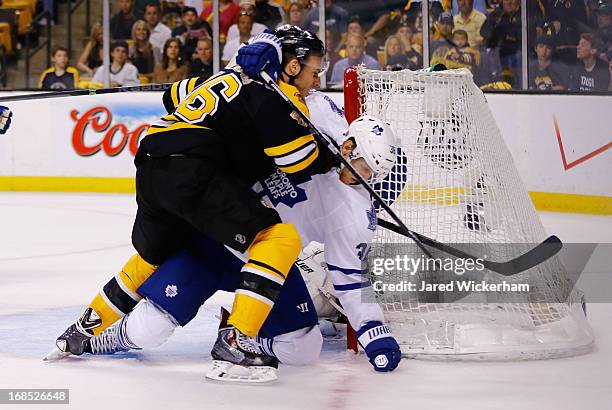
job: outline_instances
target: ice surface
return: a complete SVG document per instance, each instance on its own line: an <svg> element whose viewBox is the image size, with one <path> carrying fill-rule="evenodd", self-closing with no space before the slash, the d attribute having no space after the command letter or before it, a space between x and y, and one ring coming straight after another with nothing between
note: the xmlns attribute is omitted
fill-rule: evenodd
<svg viewBox="0 0 612 410"><path fill-rule="evenodd" d="M71 409L169 409L190 408L213 409L227 408L264 409L513 409L612 409L612 304L592 304L588 305L589 321L596 335L596 349L588 355L566 359L513 363L471 363L404 360L392 374L376 374L363 356L356 356L344 350L342 341L327 340L320 360L316 365L305 367L280 366L278 383L267 386L236 386L206 382L203 376L210 358L209 352L216 334L218 306L232 300L229 294L217 294L201 311L197 318L183 329L179 329L169 343L155 350L108 356L71 358L58 363L44 363L40 360L53 346L54 339L72 322L103 284L118 271L131 254L130 235L135 207L133 195L0 193L0 202L0 388L69 388ZM547 230L567 242L612 242L612 217L542 213L541 217ZM18 405L16 409L27 409L28 405ZM43 406L49 409L62 406Z"/></svg>

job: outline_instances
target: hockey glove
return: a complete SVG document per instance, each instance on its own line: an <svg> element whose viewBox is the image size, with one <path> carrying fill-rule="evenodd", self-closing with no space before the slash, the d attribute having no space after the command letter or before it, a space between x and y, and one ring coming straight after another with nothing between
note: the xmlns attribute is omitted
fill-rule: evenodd
<svg viewBox="0 0 612 410"><path fill-rule="evenodd" d="M8 107L0 105L0 134L5 134L8 129L10 126L12 120L12 116L13 114Z"/></svg>
<svg viewBox="0 0 612 410"><path fill-rule="evenodd" d="M281 46L281 42L273 33L266 30L267 31L252 38L248 44L239 49L236 59L237 64L241 67L243 72L252 78L257 78L262 70L265 70L272 78L276 79L277 75L282 69L281 63L282 57Z"/></svg>
<svg viewBox="0 0 612 410"><path fill-rule="evenodd" d="M398 344L393 336L389 327L378 321L371 321L364 324L357 332L357 337L359 343L365 351L375 371L386 372L394 370L398 365L401 359L401 352Z"/></svg>

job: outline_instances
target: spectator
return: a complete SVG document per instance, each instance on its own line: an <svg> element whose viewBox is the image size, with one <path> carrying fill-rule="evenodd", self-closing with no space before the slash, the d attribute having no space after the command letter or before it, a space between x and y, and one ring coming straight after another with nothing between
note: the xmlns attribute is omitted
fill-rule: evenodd
<svg viewBox="0 0 612 410"><path fill-rule="evenodd" d="M189 64L183 57L182 43L176 38L171 38L165 43L162 55L162 62L155 66L153 74L153 83L162 83L175 82L187 78L189 71Z"/></svg>
<svg viewBox="0 0 612 410"><path fill-rule="evenodd" d="M220 0L219 5L220 22L219 24L221 40L225 42L228 32L230 26L237 23L240 12L240 6L231 0ZM205 5L203 10L200 15L200 19L209 23L209 25L212 24L212 1Z"/></svg>
<svg viewBox="0 0 612 410"><path fill-rule="evenodd" d="M602 49L600 57L606 61L610 61L610 55L612 51L612 4L610 0L600 0L596 11L595 9L597 29L595 35L602 41Z"/></svg>
<svg viewBox="0 0 612 410"><path fill-rule="evenodd" d="M521 25L520 0L502 0L501 8L498 6L487 18L481 29L480 33L484 40L484 43L487 48L497 50L502 68L504 79L512 85L520 72L521 62Z"/></svg>
<svg viewBox="0 0 612 410"><path fill-rule="evenodd" d="M198 39L204 37L212 38L212 30L208 22L200 21L195 8L189 7L184 7L181 14L182 25L172 30L172 37L176 37L180 39L183 45L184 57L190 61L196 49Z"/></svg>
<svg viewBox="0 0 612 410"><path fill-rule="evenodd" d="M341 38L335 50L337 54L343 58L346 57L346 43L348 35L351 34L363 35L364 33L363 26L362 28L360 17L355 14L348 19L347 31L341 34Z"/></svg>
<svg viewBox="0 0 612 410"><path fill-rule="evenodd" d="M197 43L196 54L191 65L190 76L193 77L199 77L208 78L212 75L213 71L212 58L212 40L208 38L200 38Z"/></svg>
<svg viewBox="0 0 612 410"><path fill-rule="evenodd" d="M449 12L444 12L439 15L438 19L433 26L432 45L432 50L435 50L437 45L450 43L452 40L452 35L454 27L454 20L452 14Z"/></svg>
<svg viewBox="0 0 612 410"><path fill-rule="evenodd" d="M223 49L222 62L225 66L234 55L240 47L241 44L247 42L251 37L251 32L253 24L253 18L249 15L244 14L239 16L238 22L239 38L234 38L227 42L226 43Z"/></svg>
<svg viewBox="0 0 612 410"><path fill-rule="evenodd" d="M445 58L446 60L446 66L449 68L467 68L473 73L478 71L480 64L480 54L478 50L474 49L469 46L468 37L469 39L468 33L464 30L455 30L453 33L452 41L455 46L450 48Z"/></svg>
<svg viewBox="0 0 612 410"><path fill-rule="evenodd" d="M414 32L414 28L410 25L406 23L402 23L398 28L396 34L402 44L405 53L409 61L407 68L414 70L422 68L423 62L421 53L419 53L413 45L412 40Z"/></svg>
<svg viewBox="0 0 612 410"><path fill-rule="evenodd" d="M182 24L181 20L181 16L183 8L185 7L184 0L161 0L162 22L172 30ZM163 43L161 48L163 49Z"/></svg>
<svg viewBox="0 0 612 410"><path fill-rule="evenodd" d="M78 78L78 71L76 68L68 66L69 62L69 57L67 48L63 47L58 47L53 50L51 59L53 66L43 72L40 77L38 87L45 90L72 89L77 88Z"/></svg>
<svg viewBox="0 0 612 410"><path fill-rule="evenodd" d="M139 11L144 14L146 11L146 6L150 4L159 4L158 0L135 0L135 9Z"/></svg>
<svg viewBox="0 0 612 410"><path fill-rule="evenodd" d="M290 5L287 11L285 20L285 24L289 24L300 27L303 27L304 17L304 11L301 4L296 2Z"/></svg>
<svg viewBox="0 0 612 410"><path fill-rule="evenodd" d="M90 76L93 76L95 69L99 67L103 64L103 29L101 23L93 23L91 30L90 37L77 62L77 68L82 72Z"/></svg>
<svg viewBox="0 0 612 410"><path fill-rule="evenodd" d="M454 28L458 30L463 30L467 32L469 45L473 48L477 48L482 45L483 39L480 34L480 30L486 19L486 16L481 12L474 9L474 0L457 0L460 13L454 16Z"/></svg>
<svg viewBox="0 0 612 410"><path fill-rule="evenodd" d="M444 12L439 15L438 21L433 24L430 48L431 52L430 66L440 63L443 64L447 64L446 58L449 53L456 45L452 42L452 36L454 25L454 20L452 14L449 12Z"/></svg>
<svg viewBox="0 0 612 410"><path fill-rule="evenodd" d="M129 48L129 58L133 65L137 68L140 75L145 75L150 81L155 64L161 60L161 51L150 43L150 30L147 24L144 20L137 20L132 27L132 44Z"/></svg>
<svg viewBox="0 0 612 410"><path fill-rule="evenodd" d="M240 0L240 14L250 15L254 20L252 29L251 30L251 35L254 36L263 33L267 27L264 25L255 21L256 19L255 0ZM229 28L226 39L226 42L239 37L238 24L234 24Z"/></svg>
<svg viewBox="0 0 612 410"><path fill-rule="evenodd" d="M587 10L584 0L539 0L543 4L545 29L550 27L555 38L555 57L568 64L573 65L576 61L576 45L579 41L580 33L593 31L587 21ZM548 34L543 32L540 34Z"/></svg>
<svg viewBox="0 0 612 410"><path fill-rule="evenodd" d="M202 13L204 6L204 1L200 0L184 0L184 3L186 7L191 7L196 9L196 13L198 16Z"/></svg>
<svg viewBox="0 0 612 410"><path fill-rule="evenodd" d="M341 7L332 3L332 0L325 0L326 29L329 29L333 34L335 38L340 38L342 32L347 25L348 15L347 11ZM319 27L319 11L317 7L311 9L305 18L303 28L314 33L318 33Z"/></svg>
<svg viewBox="0 0 612 410"><path fill-rule="evenodd" d="M116 41L111 46L111 58L110 75L111 87L130 86L139 85L138 71L135 66L128 62L128 56L129 48L127 42L123 41ZM96 71L92 79L93 82L104 83L105 66L101 66Z"/></svg>
<svg viewBox="0 0 612 410"><path fill-rule="evenodd" d="M256 10L255 21L264 25L271 30L273 30L283 21L284 17L284 10L280 7L274 4L269 3L269 0L255 0L255 8Z"/></svg>
<svg viewBox="0 0 612 410"><path fill-rule="evenodd" d="M420 0L415 0L408 2L405 9L406 21L407 22L414 25L417 21L418 18L421 18L421 12L422 6ZM429 0L429 10L432 21L437 21L440 15L444 10L444 8L441 1L437 0Z"/></svg>
<svg viewBox="0 0 612 410"><path fill-rule="evenodd" d="M384 52L381 64L384 70L394 71L403 69L408 67L410 63L404 49L403 45L398 36L392 35L387 38L384 47Z"/></svg>
<svg viewBox="0 0 612 410"><path fill-rule="evenodd" d="M491 3L490 0L474 0L473 4L473 8L479 12L486 16L488 12L488 4ZM457 1L452 1L452 13L455 15L459 14L461 11L457 0Z"/></svg>
<svg viewBox="0 0 612 410"><path fill-rule="evenodd" d="M370 69L381 69L376 59L364 53L365 40L362 35L350 34L347 39L347 57L338 61L334 65L331 78L331 83L342 83L345 69L352 66L363 64Z"/></svg>
<svg viewBox="0 0 612 410"><path fill-rule="evenodd" d="M400 24L407 19L406 8L411 2L407 2L404 0L371 0L365 3L368 8L365 15L361 14L362 20L362 26L368 28L364 35L367 42L366 52L373 54L377 52L385 43L388 36L395 33Z"/></svg>
<svg viewBox="0 0 612 410"><path fill-rule="evenodd" d="M158 3L153 4L147 4L145 7L144 19L148 25L150 32L149 42L160 51L162 49L164 44L171 36L171 29L161 22L161 9Z"/></svg>
<svg viewBox="0 0 612 410"><path fill-rule="evenodd" d="M446 10L438 16L438 20L431 27L432 34L431 35L431 43L429 47L431 54L430 64L433 68L434 65L439 63L446 64L445 58L448 53L455 45L453 42L453 29L455 25L452 14Z"/></svg>
<svg viewBox="0 0 612 410"><path fill-rule="evenodd" d="M115 40L126 40L130 38L133 24L138 20L142 19L143 17L142 13L136 10L134 6L134 0L118 0L119 9L120 11L111 18L110 25L110 29L111 37Z"/></svg>
<svg viewBox="0 0 612 410"><path fill-rule="evenodd" d="M531 63L529 69L529 89L542 90L540 91L553 90L566 90L569 77L563 65L552 61L554 45L554 39L550 36L539 36L536 41L535 51L537 56L537 60Z"/></svg>
<svg viewBox="0 0 612 410"><path fill-rule="evenodd" d="M605 62L598 57L601 46L600 42L592 35L588 33L583 33L580 37L577 48L577 57L580 62L577 67L572 80L572 90L577 91L607 91L610 83L610 72Z"/></svg>

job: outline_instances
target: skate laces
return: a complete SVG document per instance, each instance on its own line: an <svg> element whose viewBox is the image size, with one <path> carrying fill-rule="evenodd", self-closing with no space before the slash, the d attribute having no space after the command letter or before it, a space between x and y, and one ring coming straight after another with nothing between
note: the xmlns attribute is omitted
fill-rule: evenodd
<svg viewBox="0 0 612 410"><path fill-rule="evenodd" d="M117 335L115 327L111 327L103 331L101 334L90 339L90 343L92 354L108 354L117 352L125 350L119 347L117 339Z"/></svg>
<svg viewBox="0 0 612 410"><path fill-rule="evenodd" d="M261 345L254 339L244 334L237 329L234 329L235 341L236 345L242 350L248 352L259 355L262 355Z"/></svg>

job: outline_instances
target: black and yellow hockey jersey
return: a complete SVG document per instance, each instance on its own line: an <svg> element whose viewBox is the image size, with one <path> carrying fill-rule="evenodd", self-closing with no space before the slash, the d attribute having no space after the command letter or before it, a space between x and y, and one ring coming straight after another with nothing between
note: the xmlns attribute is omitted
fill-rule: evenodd
<svg viewBox="0 0 612 410"><path fill-rule="evenodd" d="M208 79L192 78L175 83L164 95L163 100L168 114L152 125L140 145L140 149L153 156L164 156L188 151L209 152L230 173L238 176L247 183L251 183L270 174L275 165L287 174L306 172L310 174L326 172L331 164L330 155L326 149L321 150L307 127L282 98L259 82L243 80L238 72L225 70ZM303 111L307 112L306 106L295 87L284 84L283 89Z"/></svg>
<svg viewBox="0 0 612 410"><path fill-rule="evenodd" d="M55 71L55 67L51 67L43 72L40 76L38 86L40 89L51 90L57 90L66 89L68 90L77 88L79 76L78 70L72 67L67 67L65 71L62 75L58 76Z"/></svg>

